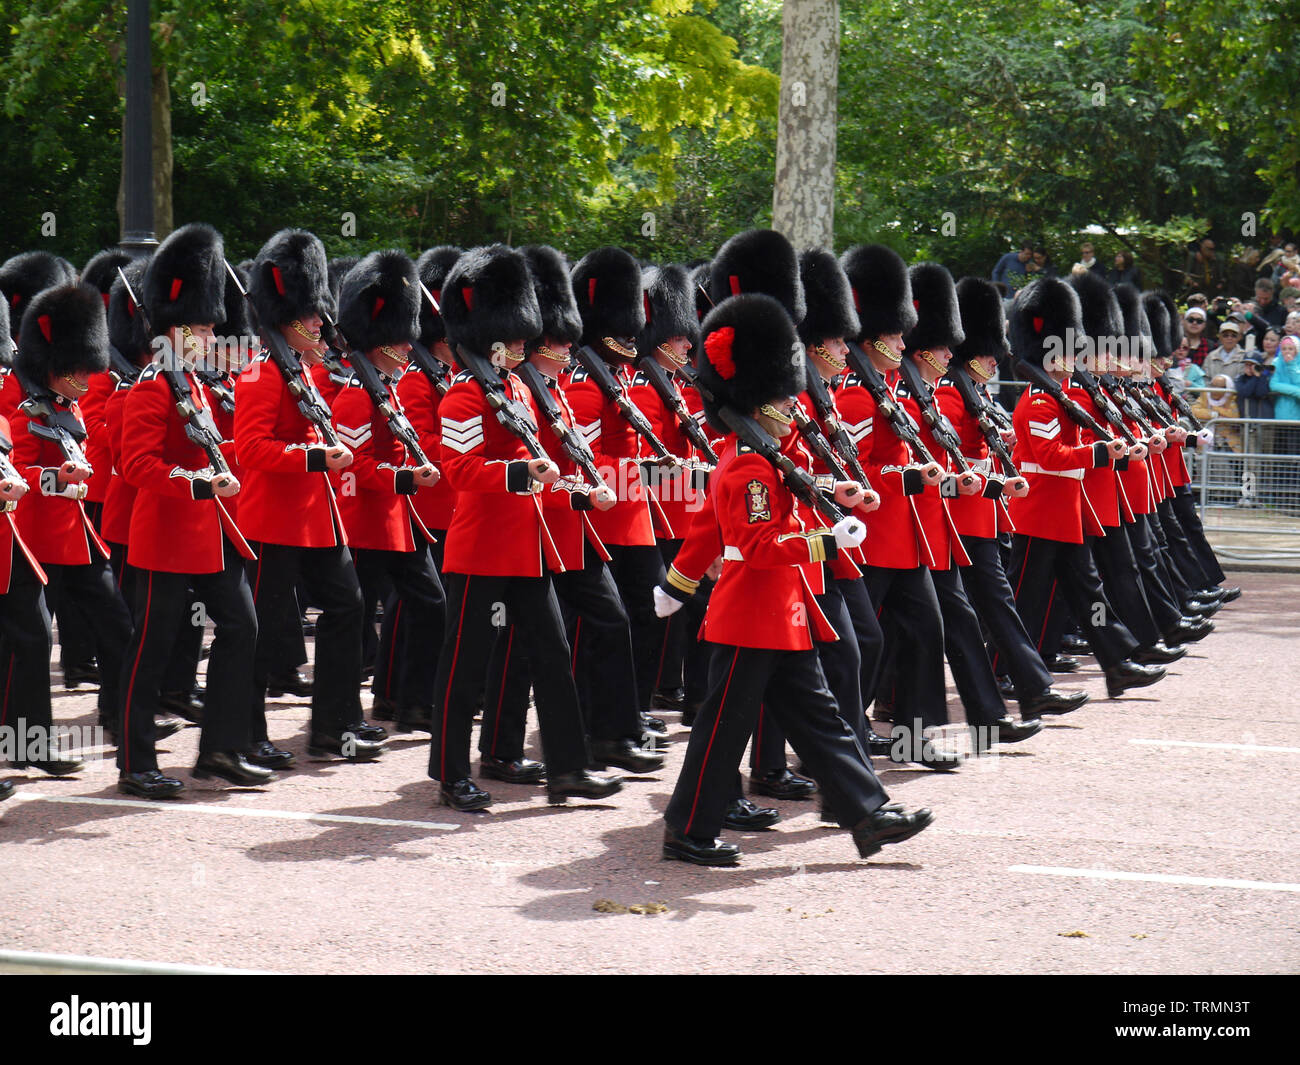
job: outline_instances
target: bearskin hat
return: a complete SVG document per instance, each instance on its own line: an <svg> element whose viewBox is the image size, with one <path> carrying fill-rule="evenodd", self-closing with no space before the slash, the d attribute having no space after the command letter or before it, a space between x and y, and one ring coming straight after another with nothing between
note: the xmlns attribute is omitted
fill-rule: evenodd
<svg viewBox="0 0 1300 1065"><path fill-rule="evenodd" d="M272 236L259 251L250 273L250 291L260 331L269 331L313 315L334 315L337 303L330 287L325 250L319 238L306 230L284 229Z"/></svg>
<svg viewBox="0 0 1300 1065"><path fill-rule="evenodd" d="M451 246L439 246L424 251L416 261L416 269L420 280L441 306L443 285L446 277L463 252L462 248ZM435 312L424 295L420 292L420 340L427 348L446 338L446 329L440 313Z"/></svg>
<svg viewBox="0 0 1300 1065"><path fill-rule="evenodd" d="M1139 360L1148 361L1154 357L1156 351L1151 323L1144 307L1141 292L1131 283L1126 282L1118 285L1114 290L1122 316L1123 326L1123 334L1126 338L1127 356L1131 364Z"/></svg>
<svg viewBox="0 0 1300 1065"><path fill-rule="evenodd" d="M572 286L583 324L582 342L595 345L604 337L636 339L645 328L645 315L642 297L641 270L636 260L621 247L606 246L588 253L575 266L571 275Z"/></svg>
<svg viewBox="0 0 1300 1065"><path fill-rule="evenodd" d="M705 317L714 305L708 293L711 264L710 260L705 260L690 267L690 281L698 322L702 322Z"/></svg>
<svg viewBox="0 0 1300 1065"><path fill-rule="evenodd" d="M341 256L330 259L327 264L327 278L328 288L336 309L338 304L338 298L343 279L347 274L360 260L360 256Z"/></svg>
<svg viewBox="0 0 1300 1065"><path fill-rule="evenodd" d="M46 251L33 251L15 255L0 266L0 292L8 305L12 336L16 340L27 305L35 295L44 289L69 284L76 280L75 272L67 266L66 261Z"/></svg>
<svg viewBox="0 0 1300 1065"><path fill-rule="evenodd" d="M135 256L118 249L109 249L99 252L89 260L81 272L80 280L84 284L88 284L100 292L107 307L112 284L118 279L117 268L124 268L134 260Z"/></svg>
<svg viewBox="0 0 1300 1065"><path fill-rule="evenodd" d="M7 368L12 366L13 352L14 345L11 334L8 305L8 301L0 298L0 367Z"/></svg>
<svg viewBox="0 0 1300 1065"><path fill-rule="evenodd" d="M1100 341L1108 345L1123 333L1124 326L1123 317L1113 289L1103 277L1092 271L1069 276L1068 282L1079 296L1084 334L1096 341Z"/></svg>
<svg viewBox="0 0 1300 1065"><path fill-rule="evenodd" d="M760 293L745 293L725 300L707 316L701 327L703 339L695 358L702 394L709 393L713 398L704 402L705 417L718 432L730 432L719 416L718 407L725 405L745 414L774 399L800 394L806 387L804 350L786 308L773 297Z"/></svg>
<svg viewBox="0 0 1300 1065"><path fill-rule="evenodd" d="M110 288L107 316L107 325L109 341L129 362L137 363L141 354L149 349L150 339L145 332L142 316L128 294L121 277L117 277L116 273ZM134 259L122 268L131 288L138 296L142 289L144 276L148 265L148 258Z"/></svg>
<svg viewBox="0 0 1300 1065"><path fill-rule="evenodd" d="M841 256L841 264L850 282L854 304L860 319L861 331L857 339L870 340L886 335L907 333L916 325L917 317L907 265L899 255L887 246L877 245L856 245Z"/></svg>
<svg viewBox="0 0 1300 1065"><path fill-rule="evenodd" d="M24 313L15 365L17 371L37 386L45 386L50 377L60 377L77 372L99 373L109 368L108 335L104 305L98 293L88 286L73 283L43 290L30 300Z"/></svg>
<svg viewBox="0 0 1300 1065"><path fill-rule="evenodd" d="M419 307L421 296L415 264L405 253L398 250L384 250L367 254L344 277L340 291L338 325L349 345L356 351L369 352L380 347L411 342L419 336Z"/></svg>
<svg viewBox="0 0 1300 1065"><path fill-rule="evenodd" d="M493 343L532 339L542 332L542 319L528 262L522 253L502 243L469 250L460 257L444 282L442 307L449 343L463 346L486 358Z"/></svg>
<svg viewBox="0 0 1300 1065"><path fill-rule="evenodd" d="M650 267L643 271L642 279L646 321L646 327L637 341L638 353L650 356L660 344L673 337L683 336L689 339L693 348L699 342L699 324L688 271L683 265L670 264L661 268Z"/></svg>
<svg viewBox="0 0 1300 1065"><path fill-rule="evenodd" d="M1019 291L1008 314L1009 337L1013 354L1018 359L1043 367L1046 355L1056 354L1063 356L1073 353L1067 349L1067 338L1071 330L1077 335L1083 331L1079 297L1073 288L1061 279L1048 277L1034 280Z"/></svg>
<svg viewBox="0 0 1300 1065"><path fill-rule="evenodd" d="M155 251L146 270L142 292L138 293L146 309L155 335L162 335L177 326L206 323L215 324L223 319L226 278L222 238L215 229L205 223L190 223L176 230L163 241Z"/></svg>
<svg viewBox="0 0 1300 1065"><path fill-rule="evenodd" d="M967 362L981 356L996 356L1000 362L1009 356L1005 307L1001 296L992 282L978 277L964 277L955 286L962 328L966 338L953 349L957 361Z"/></svg>
<svg viewBox="0 0 1300 1065"><path fill-rule="evenodd" d="M228 272L223 272L225 283L223 302L223 318L215 325L214 332L217 337L230 337L251 336L256 332L251 319L247 301L235 281ZM245 292L249 289L250 282L248 272L235 265L234 270Z"/></svg>
<svg viewBox="0 0 1300 1065"><path fill-rule="evenodd" d="M542 326L539 337L549 337L558 342L578 343L582 335L583 323L573 291L568 263L562 253L552 247L544 245L530 245L521 249L530 269L541 316Z"/></svg>
<svg viewBox="0 0 1300 1065"><path fill-rule="evenodd" d="M788 239L778 232L768 229L753 229L734 235L723 244L712 262L709 274L708 294L716 306L730 296L745 293L766 293L779 301L797 326L807 312L797 256Z"/></svg>
<svg viewBox="0 0 1300 1065"><path fill-rule="evenodd" d="M909 271L914 308L917 314L917 323L904 335L905 347L908 351L917 351L940 347L954 348L965 339L959 309L954 281L949 271L940 264L928 262L913 265Z"/></svg>
<svg viewBox="0 0 1300 1065"><path fill-rule="evenodd" d="M854 338L859 334L860 325L848 279L835 256L827 249L815 248L800 253L798 260L800 276L806 303L806 315L798 325L799 336L807 344L816 344L828 338Z"/></svg>
<svg viewBox="0 0 1300 1065"><path fill-rule="evenodd" d="M1176 326L1171 319L1169 305L1173 302L1166 303L1167 295L1162 291L1149 291L1142 294L1142 303L1147 315L1152 334L1155 358L1168 359L1182 340L1181 318L1175 314L1178 319Z"/></svg>

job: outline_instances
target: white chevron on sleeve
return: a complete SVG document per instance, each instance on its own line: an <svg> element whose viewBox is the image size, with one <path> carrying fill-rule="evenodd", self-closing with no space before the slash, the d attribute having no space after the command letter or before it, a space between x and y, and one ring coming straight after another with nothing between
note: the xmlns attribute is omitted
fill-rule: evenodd
<svg viewBox="0 0 1300 1065"><path fill-rule="evenodd" d="M463 454L483 444L484 436L482 424L484 418L480 415L467 420L461 421L443 418L441 422L442 443L457 452Z"/></svg>
<svg viewBox="0 0 1300 1065"><path fill-rule="evenodd" d="M372 426L370 422L358 427L351 427L340 424L336 427L336 431L342 443L351 450L355 450L372 438Z"/></svg>
<svg viewBox="0 0 1300 1065"><path fill-rule="evenodd" d="M1028 423L1030 433L1035 436L1050 440L1059 436L1061 429L1059 418L1054 418L1047 422L1037 422L1032 420Z"/></svg>
<svg viewBox="0 0 1300 1065"><path fill-rule="evenodd" d="M874 424L873 419L869 417L863 421L854 423L855 422L842 421L843 428L848 432L850 439L855 445L864 438L872 433Z"/></svg>
<svg viewBox="0 0 1300 1065"><path fill-rule="evenodd" d="M598 419L591 423L577 425L578 430L589 448L593 446L595 441L601 436L601 421Z"/></svg>

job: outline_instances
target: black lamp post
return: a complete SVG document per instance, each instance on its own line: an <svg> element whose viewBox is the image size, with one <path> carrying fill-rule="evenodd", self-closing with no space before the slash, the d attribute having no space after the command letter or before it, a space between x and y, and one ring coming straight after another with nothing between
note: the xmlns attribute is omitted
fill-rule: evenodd
<svg viewBox="0 0 1300 1065"><path fill-rule="evenodd" d="M124 141L124 213L121 246L127 250L141 252L155 247L152 160L152 113L150 0L128 0L126 98L123 133Z"/></svg>

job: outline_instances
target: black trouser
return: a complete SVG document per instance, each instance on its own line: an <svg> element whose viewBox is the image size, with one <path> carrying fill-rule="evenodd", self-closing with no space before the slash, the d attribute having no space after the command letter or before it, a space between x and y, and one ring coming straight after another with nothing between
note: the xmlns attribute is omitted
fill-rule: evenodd
<svg viewBox="0 0 1300 1065"><path fill-rule="evenodd" d="M1032 640L1036 636L1041 648L1053 602L1058 594L1064 597L1099 663L1106 669L1114 668L1129 657L1139 646L1107 599L1087 544L1074 544L1017 534L1013 537L1012 564L1009 572L1017 609Z"/></svg>
<svg viewBox="0 0 1300 1065"><path fill-rule="evenodd" d="M972 565L962 570L962 581L970 602L987 632L994 651L991 663L995 674L1005 673L1011 677L1017 699L1023 701L1051 687L1052 678L1038 649L1030 638L1016 609L1014 597L1005 571L999 540L992 538L964 536L960 538Z"/></svg>
<svg viewBox="0 0 1300 1065"><path fill-rule="evenodd" d="M123 773L135 773L156 769L154 716L158 709L158 692L180 630L203 619L191 612L191 591L204 605L204 612L213 619L215 628L199 747L200 754L246 750L250 746L248 709L254 700L253 679L248 667L257 646L257 620L243 559L229 541L224 541L224 569L215 573L195 575L143 570L137 576L134 598L135 631L128 648L122 678L124 709L117 763Z"/></svg>
<svg viewBox="0 0 1300 1065"><path fill-rule="evenodd" d="M168 666L162 680L161 692L181 692L188 693L196 687L198 664L201 659L204 627L199 625L184 625L178 634ZM110 567L124 602L130 604L134 602L135 587L140 571L126 563L127 547L122 545L110 543ZM191 596L191 616L195 601Z"/></svg>
<svg viewBox="0 0 1300 1065"><path fill-rule="evenodd" d="M845 595L852 585L862 589L862 598L868 602L861 579L837 580L826 574L826 591L817 597L817 604L840 638L815 644L828 687L835 699L838 714L849 727L865 750L867 746L866 713L861 689L862 651L856 635L855 621ZM770 711L764 703L759 710L751 751L750 768L757 772L779 772L786 768L785 736L778 723L778 713ZM873 612L868 611L866 651L877 656L883 646L883 638Z"/></svg>
<svg viewBox="0 0 1300 1065"><path fill-rule="evenodd" d="M385 602L372 685L374 696L392 701L397 700L398 686L398 672L395 667L397 662L407 660L411 655L422 656L430 654L428 646L420 646L409 637L409 629L404 627L397 597L394 592ZM435 540L426 546L441 587L444 531L429 529ZM436 648L441 649L441 633ZM413 526L413 535L419 531ZM444 595L444 621L445 625L445 599ZM433 667L436 673L436 658Z"/></svg>
<svg viewBox="0 0 1300 1065"><path fill-rule="evenodd" d="M11 574L8 592L0 596L0 633L3 637L3 661L0 674L3 692L0 708L0 725L14 726L19 718L25 719L27 727L36 726L48 729L52 724L52 704L50 682L50 659L52 648L51 619L43 595L43 587L20 548L11 542Z"/></svg>
<svg viewBox="0 0 1300 1065"><path fill-rule="evenodd" d="M45 590L47 607L52 616L58 615L60 604L66 601L78 602L95 622L95 643L101 677L97 704L100 724L116 726L122 711L121 677L126 646L131 636L131 614L116 585L108 561L92 550L90 563L82 565L43 564L50 581Z"/></svg>
<svg viewBox="0 0 1300 1065"><path fill-rule="evenodd" d="M665 622L655 615L652 589L664 579L665 567L657 545L642 546L606 545L610 556L609 569L628 615L634 657L638 711L648 711L654 689Z"/></svg>
<svg viewBox="0 0 1300 1065"><path fill-rule="evenodd" d="M902 720L921 720L924 729L947 723L946 691L943 665L944 647L943 621L931 573L923 566L907 569L866 566L864 572L865 586L884 632L885 649L877 675L864 680L863 692L864 702L870 702L880 685L885 659L893 658L898 664L898 686L891 698Z"/></svg>
<svg viewBox="0 0 1300 1065"><path fill-rule="evenodd" d="M700 634L714 582L706 578L701 583L695 594L674 617L680 616L689 635L683 669L685 694L684 709L697 709L708 696L708 676L714 646L703 639Z"/></svg>
<svg viewBox="0 0 1300 1065"><path fill-rule="evenodd" d="M532 676L545 760L551 776L585 769L588 757L576 687L570 666L570 650L559 605L549 574L537 577L479 576L454 573L446 575L448 622L435 685L432 743L430 747L429 776L448 783L470 777L470 745L473 716L492 648L492 633L512 617L520 620L514 631L530 661L536 664Z"/></svg>
<svg viewBox="0 0 1300 1065"><path fill-rule="evenodd" d="M95 623L93 614L74 594L64 597L54 610L58 625L61 665L65 672L72 667L86 667L92 664L96 657ZM96 531L100 530L104 503L87 501L84 505L85 512Z"/></svg>
<svg viewBox="0 0 1300 1065"><path fill-rule="evenodd" d="M716 646L711 669L711 689L692 730L682 770L664 816L670 828L696 838L715 839L721 831L728 803L735 795L738 766L754 727L760 704L771 709L805 767L818 782L842 827L854 827L888 800L861 744L839 715L815 650L791 651Z"/></svg>
<svg viewBox="0 0 1300 1065"><path fill-rule="evenodd" d="M1221 583L1226 577L1216 556L1205 535L1202 523L1190 486L1183 485L1174 489L1173 510L1200 563L1202 572L1208 577L1211 586Z"/></svg>
<svg viewBox="0 0 1300 1065"><path fill-rule="evenodd" d="M1125 530L1136 564L1141 574L1142 586L1156 626L1162 634L1180 622L1183 613L1181 605L1165 581L1164 575L1157 560L1156 545L1148 515L1136 514L1134 522L1126 524ZM1135 638L1142 639L1137 631L1133 629Z"/></svg>
<svg viewBox="0 0 1300 1065"><path fill-rule="evenodd" d="M1165 626L1158 625L1144 587L1144 576L1135 557L1130 539L1123 526L1105 528L1104 535L1090 538L1090 545L1095 565L1108 599L1141 648L1149 649L1158 641Z"/></svg>
<svg viewBox="0 0 1300 1065"><path fill-rule="evenodd" d="M390 638L387 657L377 663L373 687L374 695L395 699L400 711L424 710L432 706L437 664L434 649L442 646L445 628L446 602L442 586L422 535L418 535L412 552L356 549L356 571L362 587L375 587L386 581L392 585L394 591L385 606L385 623L390 612L402 632L402 642Z"/></svg>
<svg viewBox="0 0 1300 1065"><path fill-rule="evenodd" d="M1201 564L1200 560L1188 539L1178 519L1172 498L1167 497L1156 505L1164 530L1172 565L1188 588L1189 593L1195 589L1207 587L1213 583Z"/></svg>
<svg viewBox="0 0 1300 1065"><path fill-rule="evenodd" d="M1157 564L1164 583L1181 605L1191 596L1191 587L1179 571L1174 562L1164 524L1158 509L1148 515L1149 527L1155 542L1155 549Z"/></svg>
<svg viewBox="0 0 1300 1065"><path fill-rule="evenodd" d="M948 569L934 569L930 574L936 591L942 617L945 652L969 725L990 726L1007 715L1007 709L990 664L979 619L966 594L962 570L953 563Z"/></svg>
<svg viewBox="0 0 1300 1065"><path fill-rule="evenodd" d="M255 692L251 722L251 740L256 743L266 739L265 694L269 672L281 665L284 627L301 625L294 585L301 580L321 612L317 622L311 712L311 730L336 735L363 720L360 702L361 592L348 549L344 546L309 548L268 543L254 546L259 558L249 564L249 577L258 618L259 635L253 673Z"/></svg>

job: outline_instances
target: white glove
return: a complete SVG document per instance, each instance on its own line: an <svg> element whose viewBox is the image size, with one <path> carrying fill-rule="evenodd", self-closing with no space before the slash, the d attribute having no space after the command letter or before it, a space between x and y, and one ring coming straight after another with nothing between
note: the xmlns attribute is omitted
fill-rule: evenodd
<svg viewBox="0 0 1300 1065"><path fill-rule="evenodd" d="M653 589L654 612L658 618L667 618L682 608L684 604L680 601L664 592L657 584Z"/></svg>
<svg viewBox="0 0 1300 1065"><path fill-rule="evenodd" d="M1204 448L1208 447L1212 444L1214 436L1212 429L1206 427L1198 431L1195 435L1199 443L1200 447Z"/></svg>
<svg viewBox="0 0 1300 1065"><path fill-rule="evenodd" d="M832 530L838 548L845 548L856 547L862 543L866 535L866 527L862 521L850 515L842 519L834 526Z"/></svg>

